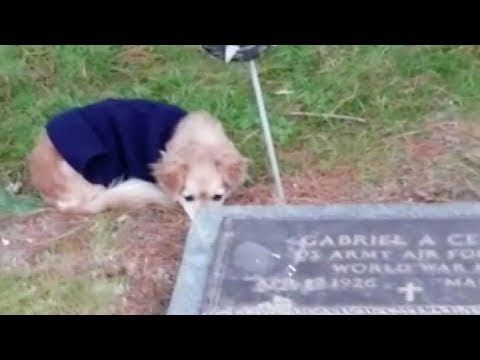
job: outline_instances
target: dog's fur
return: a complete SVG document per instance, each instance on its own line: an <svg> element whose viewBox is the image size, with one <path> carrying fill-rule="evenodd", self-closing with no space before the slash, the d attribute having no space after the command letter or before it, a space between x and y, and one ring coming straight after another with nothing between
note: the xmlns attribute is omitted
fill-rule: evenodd
<svg viewBox="0 0 480 360"><path fill-rule="evenodd" d="M148 164L156 181L155 184L138 179L129 179L107 187L90 183L70 166L57 151L45 131L41 133L35 146L28 157L28 161L32 184L39 192L45 202L63 212L82 214L94 214L110 209L135 208L149 204L157 204L166 205L173 202L178 202L192 219L200 207L220 205L244 182L247 169L247 162L227 136L220 122L205 112L191 112L178 125L164 152L162 152L158 162L154 164Z"/></svg>

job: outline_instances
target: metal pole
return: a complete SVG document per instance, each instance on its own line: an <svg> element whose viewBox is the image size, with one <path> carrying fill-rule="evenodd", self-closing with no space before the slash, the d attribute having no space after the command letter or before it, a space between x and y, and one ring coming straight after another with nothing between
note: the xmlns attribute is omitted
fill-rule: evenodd
<svg viewBox="0 0 480 360"><path fill-rule="evenodd" d="M285 204L286 202L277 161L269 124L264 102L262 90L260 84L257 68L254 60L250 60L249 63L251 79L255 93L257 105L263 130L264 139L267 150L270 166L274 180L278 202Z"/></svg>

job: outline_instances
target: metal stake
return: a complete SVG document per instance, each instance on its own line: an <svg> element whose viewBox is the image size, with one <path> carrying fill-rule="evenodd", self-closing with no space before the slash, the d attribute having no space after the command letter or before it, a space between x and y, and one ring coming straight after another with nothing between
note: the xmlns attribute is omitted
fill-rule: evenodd
<svg viewBox="0 0 480 360"><path fill-rule="evenodd" d="M270 165L275 185L277 196L277 201L282 204L286 203L285 197L281 180L279 168L276 156L270 128L264 102L264 99L259 79L257 68L254 60L250 60L249 63L251 79L255 93L257 105L263 130L264 139L267 150Z"/></svg>

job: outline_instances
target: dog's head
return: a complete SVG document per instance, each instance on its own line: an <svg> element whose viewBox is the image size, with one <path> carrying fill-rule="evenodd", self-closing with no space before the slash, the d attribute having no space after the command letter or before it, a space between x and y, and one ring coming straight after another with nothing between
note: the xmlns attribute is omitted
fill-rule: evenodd
<svg viewBox="0 0 480 360"><path fill-rule="evenodd" d="M173 200L179 202L189 217L193 219L199 209L203 207L218 206L222 205L227 198L244 182L246 176L247 160L237 153L224 153L202 158L197 156L193 158L184 158L173 155L165 155L163 160L156 168L154 175L158 183L165 193L170 196Z"/></svg>
<svg viewBox="0 0 480 360"><path fill-rule="evenodd" d="M180 123L162 155L159 163L154 165L153 174L162 190L173 200L179 202L192 219L200 208L205 207L222 205L227 198L244 182L247 170L247 161L238 151L225 133L221 122L205 112L191 112Z"/></svg>

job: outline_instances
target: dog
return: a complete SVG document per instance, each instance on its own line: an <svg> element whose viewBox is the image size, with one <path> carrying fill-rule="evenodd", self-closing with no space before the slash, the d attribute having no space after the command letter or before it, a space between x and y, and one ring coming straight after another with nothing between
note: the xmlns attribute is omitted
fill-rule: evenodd
<svg viewBox="0 0 480 360"><path fill-rule="evenodd" d="M55 116L47 122L28 157L27 161L32 184L46 203L64 213L83 214L95 214L108 210L136 208L152 204L169 205L178 202L192 220L200 208L223 205L225 201L245 180L247 173L247 161L228 137L220 121L205 111L188 112L178 106L156 101L133 99L107 99L95 103L71 109Z"/></svg>

